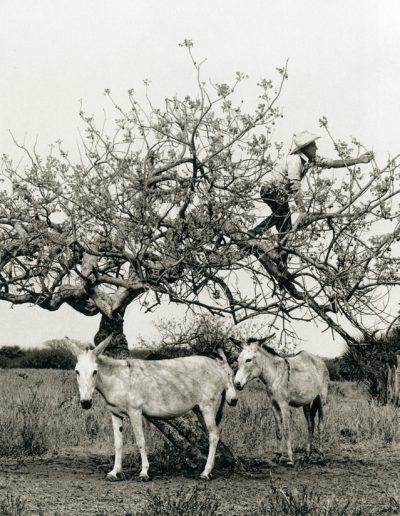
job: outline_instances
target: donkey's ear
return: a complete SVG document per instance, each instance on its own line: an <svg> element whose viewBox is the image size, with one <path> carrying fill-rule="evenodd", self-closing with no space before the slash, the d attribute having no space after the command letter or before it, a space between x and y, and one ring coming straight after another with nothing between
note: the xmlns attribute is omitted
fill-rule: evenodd
<svg viewBox="0 0 400 516"><path fill-rule="evenodd" d="M266 337L261 339L257 339L258 343L261 345L262 345L271 340L275 337L276 334L274 333L272 334L271 334Z"/></svg>
<svg viewBox="0 0 400 516"><path fill-rule="evenodd" d="M237 347L242 348L243 346L241 341L233 337L229 337L229 340Z"/></svg>
<svg viewBox="0 0 400 516"><path fill-rule="evenodd" d="M226 356L224 351L222 347L218 347L216 350L216 352L219 356L222 361L227 364L228 364Z"/></svg>
<svg viewBox="0 0 400 516"><path fill-rule="evenodd" d="M103 340L99 345L94 348L93 353L97 356L104 352L104 351L110 343L112 339L112 335L110 335L110 336Z"/></svg>
<svg viewBox="0 0 400 516"><path fill-rule="evenodd" d="M65 339L66 347L76 358L85 351L75 342L68 337L66 335Z"/></svg>

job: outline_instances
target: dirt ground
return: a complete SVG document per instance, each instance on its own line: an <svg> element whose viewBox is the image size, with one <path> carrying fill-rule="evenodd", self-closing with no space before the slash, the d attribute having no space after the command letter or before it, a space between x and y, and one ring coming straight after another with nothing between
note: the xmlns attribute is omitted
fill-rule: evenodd
<svg viewBox="0 0 400 516"><path fill-rule="evenodd" d="M65 515L123 514L126 509L134 513L146 503L145 495L148 490L160 494L175 491L182 487L190 489L202 482L192 473L175 474L171 473L156 474L149 483L138 482L134 468L126 471L127 480L115 483L106 482L105 475L110 468L112 456L86 455L83 450L75 450L62 455L31 459L0 459L0 498L9 493L23 497L32 514ZM210 490L221 500L221 508L218 514L249 514L258 501L270 491L271 475L276 485L290 487L312 486L327 495L364 498L372 508L384 504L389 492L395 494L399 484L400 460L400 445L377 449L372 446L368 449L348 448L335 455L326 454L324 463L306 464L299 460L294 467L271 464L265 457L248 461L242 471L217 471L212 481L206 483L205 489Z"/></svg>

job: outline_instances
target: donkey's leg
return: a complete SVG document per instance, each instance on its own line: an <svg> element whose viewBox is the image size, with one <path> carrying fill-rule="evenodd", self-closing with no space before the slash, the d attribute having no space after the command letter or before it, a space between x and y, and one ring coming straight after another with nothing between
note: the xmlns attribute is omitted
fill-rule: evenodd
<svg viewBox="0 0 400 516"><path fill-rule="evenodd" d="M122 446L123 448L122 423L123 419L121 417L111 414L113 429L114 436L115 456L114 467L107 475L107 480L112 480L110 481L118 480L121 475L122 471Z"/></svg>
<svg viewBox="0 0 400 516"><path fill-rule="evenodd" d="M282 412L279 405L273 400L272 405L273 413L276 425L276 440L275 459L278 463L284 453L282 437L283 435L283 429Z"/></svg>
<svg viewBox="0 0 400 516"><path fill-rule="evenodd" d="M211 472L214 466L216 451L219 439L220 433L220 429L216 423L216 419L217 407L210 405L205 406L200 407L208 433L209 443L209 449L208 456L204 471L201 473L200 477L207 480L211 479Z"/></svg>
<svg viewBox="0 0 400 516"><path fill-rule="evenodd" d="M307 404L303 406L303 410L305 418L307 423L308 435L308 440L306 450L306 458L309 459L311 455L312 447L312 442L314 430L314 418L312 418L311 413L311 404Z"/></svg>
<svg viewBox="0 0 400 516"><path fill-rule="evenodd" d="M290 418L290 410L289 406L285 404L285 405L281 406L282 416L283 425L286 443L287 449L288 460L287 465L294 465L293 459L293 455L291 443L291 439Z"/></svg>
<svg viewBox="0 0 400 516"><path fill-rule="evenodd" d="M314 418L317 411L318 413L318 423L317 427L318 437L318 451L320 455L323 455L322 448L322 441L321 436L323 431L324 425L324 410L322 398L319 394L315 399L313 403L312 409L312 413L314 410Z"/></svg>
<svg viewBox="0 0 400 516"><path fill-rule="evenodd" d="M143 480L149 480L148 472L149 464L145 447L145 440L143 430L143 425L142 414L141 410L135 409L128 411L135 436L136 442L140 452L141 458L142 468L139 477Z"/></svg>
<svg viewBox="0 0 400 516"><path fill-rule="evenodd" d="M324 419L324 406L322 400L320 400L318 412L319 417L318 418L318 442L319 452L323 457L322 442L322 435L324 431L325 424Z"/></svg>
<svg viewBox="0 0 400 516"><path fill-rule="evenodd" d="M321 425L323 422L323 410L321 398L319 395L313 400L311 407L311 419L313 424L313 428L314 430L315 422L315 418L318 411L318 424L317 428L318 436L318 452L321 453Z"/></svg>

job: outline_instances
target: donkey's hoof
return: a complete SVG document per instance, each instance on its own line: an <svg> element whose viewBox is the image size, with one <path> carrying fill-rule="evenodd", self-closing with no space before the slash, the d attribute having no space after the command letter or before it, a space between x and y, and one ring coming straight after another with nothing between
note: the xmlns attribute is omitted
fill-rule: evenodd
<svg viewBox="0 0 400 516"><path fill-rule="evenodd" d="M106 480L111 482L115 482L125 480L125 475L121 472L119 472L115 474L111 472L109 472L106 476Z"/></svg>
<svg viewBox="0 0 400 516"><path fill-rule="evenodd" d="M139 475L139 480L143 482L146 482L150 480L150 478L148 474L146 473L141 472Z"/></svg>
<svg viewBox="0 0 400 516"><path fill-rule="evenodd" d="M294 461L292 460L288 460L287 463L288 466L292 466L293 468L294 464Z"/></svg>
<svg viewBox="0 0 400 516"><path fill-rule="evenodd" d="M207 474L205 474L204 472L200 474L200 479L208 481L212 479L212 475L211 473Z"/></svg>

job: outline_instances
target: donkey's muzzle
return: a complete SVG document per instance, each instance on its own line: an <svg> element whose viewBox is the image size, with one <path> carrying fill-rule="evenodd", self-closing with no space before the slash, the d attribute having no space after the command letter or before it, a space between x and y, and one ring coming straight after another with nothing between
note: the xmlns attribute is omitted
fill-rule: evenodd
<svg viewBox="0 0 400 516"><path fill-rule="evenodd" d="M82 400L81 403L82 408L86 410L90 409L92 406L92 400Z"/></svg>
<svg viewBox="0 0 400 516"><path fill-rule="evenodd" d="M229 406L233 406L233 407L237 405L238 399L236 398L232 398L234 399L227 400L227 402Z"/></svg>
<svg viewBox="0 0 400 516"><path fill-rule="evenodd" d="M241 391L242 389L243 391L243 385L239 382L235 382L234 384L235 388Z"/></svg>

